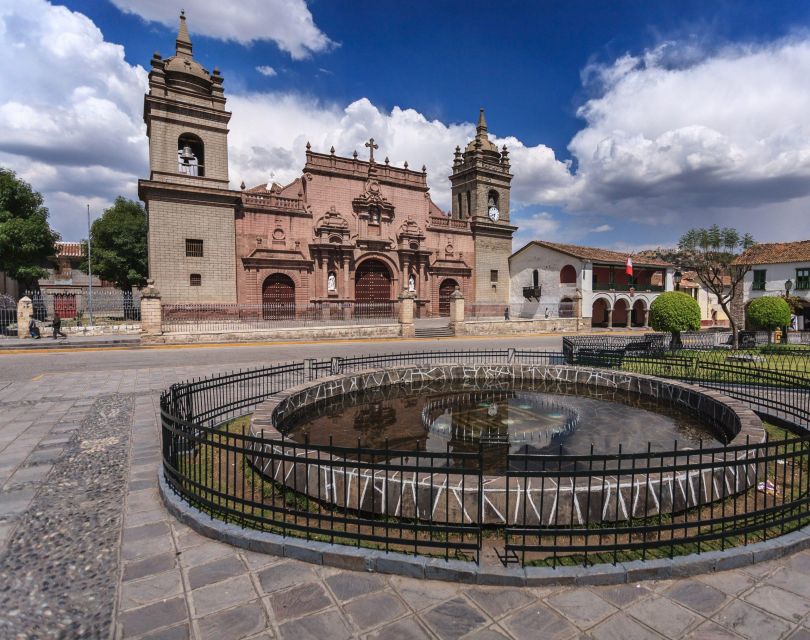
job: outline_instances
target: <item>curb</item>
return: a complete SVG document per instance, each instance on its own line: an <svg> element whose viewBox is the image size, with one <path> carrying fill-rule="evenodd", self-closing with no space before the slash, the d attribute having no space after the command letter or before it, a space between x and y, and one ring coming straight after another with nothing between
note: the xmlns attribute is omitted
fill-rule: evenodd
<svg viewBox="0 0 810 640"><path fill-rule="evenodd" d="M770 540L730 549L654 560L572 567L504 567L499 565L488 567L457 560L446 560L312 541L241 528L206 515L183 501L166 483L163 472L158 470L159 492L166 508L176 519L202 535L248 550L343 569L463 583L495 586L530 587L549 585L612 585L650 580L680 578L738 568L775 559L810 548L810 526Z"/></svg>

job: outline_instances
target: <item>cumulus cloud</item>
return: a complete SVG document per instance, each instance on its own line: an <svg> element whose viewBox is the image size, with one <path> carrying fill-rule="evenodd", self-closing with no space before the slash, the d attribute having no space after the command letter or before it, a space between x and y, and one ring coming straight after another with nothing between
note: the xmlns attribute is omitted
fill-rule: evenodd
<svg viewBox="0 0 810 640"><path fill-rule="evenodd" d="M114 5L125 12L137 15L147 21L160 23L170 27L176 27L181 9L187 9L188 26L192 36L196 33L222 40L238 42L242 44L265 40L273 42L294 59L304 59L315 53L327 50L335 45L315 24L305 0L241 0L237 2L223 2L219 0L195 0L192 4L185 0L110 0Z"/></svg>
<svg viewBox="0 0 810 640"><path fill-rule="evenodd" d="M810 197L810 94L804 79L810 72L810 41L791 39L760 46L733 46L703 57L691 49L688 55L677 55L678 46L670 43L638 56L624 56L608 66L588 68L584 75L589 82L598 83L598 95L584 104L577 113L587 124L568 145L578 164L574 187L563 197L569 210L599 210L635 219L672 221L675 216L718 215L740 209L757 210Z"/></svg>
<svg viewBox="0 0 810 640"><path fill-rule="evenodd" d="M277 71L271 66L265 65L261 65L256 67L256 71L263 75L268 77L272 77L277 75Z"/></svg>
<svg viewBox="0 0 810 640"><path fill-rule="evenodd" d="M615 228L608 224L602 224L590 229L589 232L592 233L602 233L611 231Z"/></svg>
<svg viewBox="0 0 810 640"><path fill-rule="evenodd" d="M100 204L119 193L134 194L134 183L147 169L147 146L141 113L147 75L143 68L125 63L123 47L105 41L101 31L85 15L39 0L10 0L0 4L0 58L14 62L4 65L0 96L0 165L12 168L46 195L46 204L52 209L52 224L68 237L75 238L83 232L82 213L87 202Z"/></svg>

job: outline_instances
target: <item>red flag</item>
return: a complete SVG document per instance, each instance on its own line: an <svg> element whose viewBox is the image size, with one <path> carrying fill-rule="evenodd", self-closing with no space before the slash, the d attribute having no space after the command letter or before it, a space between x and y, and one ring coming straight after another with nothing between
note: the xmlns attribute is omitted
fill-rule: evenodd
<svg viewBox="0 0 810 640"><path fill-rule="evenodd" d="M626 269L625 271L627 275L632 277L633 275L633 264L632 260L629 256L627 259L626 265Z"/></svg>

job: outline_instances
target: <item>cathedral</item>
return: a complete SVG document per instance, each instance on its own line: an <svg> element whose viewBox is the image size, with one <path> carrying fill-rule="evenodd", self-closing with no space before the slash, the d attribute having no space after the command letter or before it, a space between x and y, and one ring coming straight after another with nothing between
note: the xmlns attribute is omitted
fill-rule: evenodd
<svg viewBox="0 0 810 640"><path fill-rule="evenodd" d="M452 209L446 214L432 201L427 184L427 170L393 166L372 138L348 158L306 146L302 174L287 186L273 183L231 190L228 166L228 112L219 68L209 72L194 59L185 16L181 14L175 54L165 59L154 53L143 109L149 143L150 178L139 181L139 195L148 209L149 270L166 304L233 303L256 305L290 316L301 307L342 303L390 306L404 289L413 293L417 317L448 315L450 294L459 288L468 303L507 305L510 297L509 259L515 227L510 225L510 165L507 147L500 149L489 140L483 109L479 115L475 137L462 149L456 146L451 177Z"/></svg>

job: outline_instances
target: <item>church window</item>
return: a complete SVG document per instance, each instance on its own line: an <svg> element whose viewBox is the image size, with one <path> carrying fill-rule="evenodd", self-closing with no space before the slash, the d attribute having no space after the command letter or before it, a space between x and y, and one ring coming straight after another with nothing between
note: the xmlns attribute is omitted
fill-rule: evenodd
<svg viewBox="0 0 810 640"><path fill-rule="evenodd" d="M459 219L463 219L464 218L464 214L462 208L462 194L458 192L457 197L457 215Z"/></svg>
<svg viewBox="0 0 810 640"><path fill-rule="evenodd" d="M203 244L203 240L195 239L186 239L186 257L204 257Z"/></svg>
<svg viewBox="0 0 810 640"><path fill-rule="evenodd" d="M472 215L471 195L471 191L467 191L466 194L466 212L468 217Z"/></svg>
<svg viewBox="0 0 810 640"><path fill-rule="evenodd" d="M498 270L491 270L490 273L490 279L492 283L497 283L498 281Z"/></svg>
<svg viewBox="0 0 810 640"><path fill-rule="evenodd" d="M200 177L204 176L204 146L202 140L194 134L187 133L182 135L178 138L178 147L177 151L178 165L178 172L195 177Z"/></svg>
<svg viewBox="0 0 810 640"><path fill-rule="evenodd" d="M488 207L498 207L498 195L497 191L491 190L488 195Z"/></svg>
<svg viewBox="0 0 810 640"><path fill-rule="evenodd" d="M370 224L380 224L380 211L378 207L374 206L369 209L369 220Z"/></svg>
<svg viewBox="0 0 810 640"><path fill-rule="evenodd" d="M194 273L190 274L190 286L201 286L201 274L197 274Z"/></svg>

